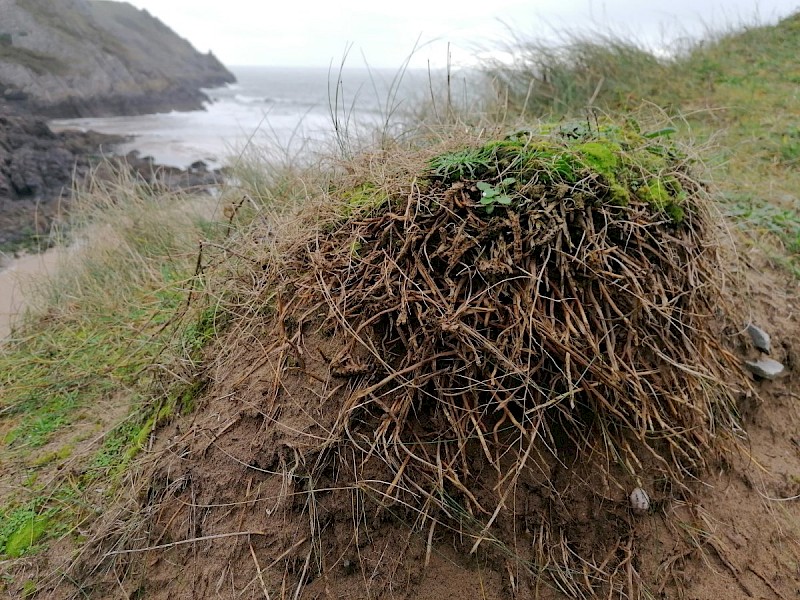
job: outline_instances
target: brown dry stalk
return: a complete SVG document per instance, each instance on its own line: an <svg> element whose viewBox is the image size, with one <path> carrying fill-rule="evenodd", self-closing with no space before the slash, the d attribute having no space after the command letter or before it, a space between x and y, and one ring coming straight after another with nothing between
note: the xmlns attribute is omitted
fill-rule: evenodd
<svg viewBox="0 0 800 600"><path fill-rule="evenodd" d="M289 427L280 423L281 408L291 401L288 382L300 374L313 384L330 418L322 432L294 432L321 442L301 450L309 481L326 480L316 489L371 489L370 482L383 482L375 493L382 510L395 508L431 525L427 532L426 563L431 553L435 523L467 540L473 551L491 546L513 561L518 572L536 578L545 572L556 586L571 597L590 597L601 589L635 598L642 593L630 529L610 533L608 549L589 560L566 531L572 499L593 495L620 512L626 499L610 499L592 486L601 478L612 490L632 489L645 477L689 494L683 484L732 446L739 431L735 398L750 384L724 338L732 309L723 288L727 275L705 191L678 165L670 175L685 193L682 222L676 223L634 195L625 207L611 201L608 183L592 173L571 184L531 182L528 196L487 216L473 181L404 180L385 184L386 199L377 209L358 209L303 229L303 235L285 240L254 268L241 262L243 286L231 295L252 298L243 308L262 323L245 325L229 344L254 331L272 333L241 382L269 367L263 410L268 426ZM520 520L537 524L525 560L513 553ZM324 545L312 519L312 542L295 594L299 594L313 552L324 555ZM587 467L583 475L556 478L577 465ZM529 496L537 498L536 508L520 513Z"/></svg>

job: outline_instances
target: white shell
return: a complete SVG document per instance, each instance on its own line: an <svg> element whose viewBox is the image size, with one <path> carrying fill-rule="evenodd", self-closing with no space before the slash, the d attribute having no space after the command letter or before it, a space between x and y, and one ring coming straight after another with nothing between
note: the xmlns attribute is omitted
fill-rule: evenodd
<svg viewBox="0 0 800 600"><path fill-rule="evenodd" d="M648 511L650 507L650 499L647 493L641 488L637 487L630 493L630 501L633 511L639 513L643 513Z"/></svg>

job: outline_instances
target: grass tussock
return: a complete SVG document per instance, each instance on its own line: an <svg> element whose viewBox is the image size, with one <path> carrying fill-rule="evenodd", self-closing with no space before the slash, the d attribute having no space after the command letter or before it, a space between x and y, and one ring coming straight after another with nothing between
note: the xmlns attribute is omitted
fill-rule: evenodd
<svg viewBox="0 0 800 600"><path fill-rule="evenodd" d="M668 506L692 504L692 486L711 464L722 464L742 434L736 400L750 385L727 342L742 321L728 301L734 275L721 212L796 251L798 223L795 207L774 204L772 196L792 193L795 137L786 117L794 109L785 79L767 71L771 53L794 57L796 17L773 29L754 28L693 47L667 61L616 38L575 38L559 47L520 43L515 65L490 65L496 103L477 117L460 114L450 89L416 113L417 126L377 126L368 142L345 108L333 102L338 155L316 162L304 148L280 156L251 149L236 164L240 189L226 197L222 223L187 217L181 198L164 197L135 182L94 183L82 223L94 241L83 248L80 267L64 270L36 314L0 354L3 459L22 464L35 494L5 500L0 548L8 557L27 554L49 535L68 535L95 518L107 501L87 502L87 492L101 480L126 487L65 571L80 586L138 596L148 593L150 552L166 551L178 566L208 553L191 592L211 594L222 579L244 595L258 588L268 597L319 595L394 597L403 556L426 568L444 547L509 580L510 594L526 598L556 590L572 598L656 596L640 570L628 495L635 486L649 491L652 509L677 530ZM89 446L78 437L52 448L53 436L84 420L80 412L121 390L132 403L112 428L102 424ZM679 141L687 134L728 144L705 158L726 176L719 206L694 171L695 158ZM601 121L594 116L644 103L685 113L673 122L641 126L631 117ZM48 466L65 464L80 475L36 484ZM157 438L164 444L134 468L133 458L152 449ZM180 411L188 414L178 427L163 429ZM543 125L530 116L551 115L557 124ZM767 125L755 105L772 109Z"/></svg>
<svg viewBox="0 0 800 600"><path fill-rule="evenodd" d="M669 63L634 42L614 35L565 33L560 43L519 37L511 42L505 52L514 58L511 62L489 61L482 69L490 81L497 99L495 110L507 116L540 117L547 115L579 114L592 105L618 110L635 109L646 99L658 94L662 97L668 96L675 82Z"/></svg>
<svg viewBox="0 0 800 600"><path fill-rule="evenodd" d="M506 122L547 115L553 118L579 118L594 110L616 113L639 109L642 104L658 107L674 118L680 134L710 146L703 151L704 159L713 171L722 208L751 245L755 245L795 273L797 253L792 250L796 236L798 172L794 167L798 152L795 114L798 110L796 78L791 67L800 48L797 13L772 26L741 22L724 31L708 32L704 39L667 45L667 52L657 55L630 38L615 35L562 32L560 43L555 44L519 35L502 49L514 60L484 64L483 72L493 89L487 101L487 113Z"/></svg>
<svg viewBox="0 0 800 600"><path fill-rule="evenodd" d="M635 573L633 552L615 553L613 547L630 547L632 532L624 525L630 489L645 485L657 501L673 493L692 495L687 482L736 444L740 431L734 396L748 386L736 359L724 344L727 321L725 252L708 195L691 174L691 159L662 126L643 129L630 122L534 127L508 135L453 139L447 146L400 148L364 155L318 189L320 194L274 230L256 222L224 244L207 279L230 323L225 335L210 341L212 393L202 402L225 426L209 440L181 446L181 463L154 464L147 481L153 536L136 529L105 529L99 546L114 549L94 556L108 569L144 579L146 570L130 553L156 546L199 522L187 506L207 506L207 522L217 522L219 506L240 523L254 523L240 495L270 502L281 526L272 534L269 519L242 531L266 536L281 558L257 573L265 589L301 591L326 576L325 565L344 556L361 527L369 527L375 545L395 543L380 523L393 522L427 540L427 564L436 538L499 569L509 568L520 590L550 586L578 599L625 591ZM598 507L610 529L590 534L575 532L573 506ZM256 554L251 545L232 543L222 562ZM234 460L232 474L203 474L203 465ZM373 591L390 584L377 576L363 585ZM247 448L238 445L237 428L248 428ZM375 569L365 550L361 569ZM202 410L194 423L203 432Z"/></svg>

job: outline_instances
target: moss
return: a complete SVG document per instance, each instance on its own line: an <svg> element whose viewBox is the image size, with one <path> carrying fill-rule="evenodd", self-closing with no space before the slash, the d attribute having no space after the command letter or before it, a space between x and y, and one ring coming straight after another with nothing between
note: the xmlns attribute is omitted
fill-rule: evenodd
<svg viewBox="0 0 800 600"><path fill-rule="evenodd" d="M575 146L575 150L579 153L586 167L602 176L609 188L612 202L623 206L627 205L630 199L630 194L627 187L618 180L622 163L623 150L619 143L610 140L600 139Z"/></svg>
<svg viewBox="0 0 800 600"><path fill-rule="evenodd" d="M341 216L347 218L357 213L372 211L389 202L389 196L385 191L379 188L371 182L367 182L344 192L341 195L342 200L341 207L342 212Z"/></svg>
<svg viewBox="0 0 800 600"><path fill-rule="evenodd" d="M573 148L580 154L587 166L593 169L599 173L611 177L615 177L616 172L620 166L620 157L622 150L619 144L615 142L607 140L598 140L577 145Z"/></svg>
<svg viewBox="0 0 800 600"><path fill-rule="evenodd" d="M657 178L650 178L647 183L638 189L637 194L641 199L659 210L663 210L668 205L672 202L672 198L662 180Z"/></svg>
<svg viewBox="0 0 800 600"><path fill-rule="evenodd" d="M23 584L21 592L22 598L25 599L31 598L35 596L38 590L38 586L35 580L28 580Z"/></svg>
<svg viewBox="0 0 800 600"><path fill-rule="evenodd" d="M642 186L637 191L637 196L656 210L665 213L674 223L681 223L685 215L684 211L681 205L685 195L680 184L675 178L671 177L652 177Z"/></svg>
<svg viewBox="0 0 800 600"><path fill-rule="evenodd" d="M49 513L33 516L29 519L23 522L20 527L9 536L5 546L5 554L12 558L20 557L42 539L51 528L52 524L52 519Z"/></svg>
<svg viewBox="0 0 800 600"><path fill-rule="evenodd" d="M685 217L685 212L682 206L675 203L671 203L666 207L664 212L668 215L673 222L677 224L682 223Z"/></svg>
<svg viewBox="0 0 800 600"><path fill-rule="evenodd" d="M616 204L623 206L627 206L630 200L630 192L626 187L616 182L614 182L609 185L611 200Z"/></svg>
<svg viewBox="0 0 800 600"><path fill-rule="evenodd" d="M591 192L598 202L608 201L625 207L634 197L646 202L654 209L669 216L677 224L685 217L681 205L684 195L675 177L664 178L659 174L674 171L677 162L686 158L667 138L671 128L643 134L638 124L629 119L624 125L609 123L590 125L583 123L541 126L538 131L520 130L500 140L491 140L480 146L439 155L430 161L430 177L449 183L462 180L497 189L503 181L515 181L514 186L502 186L502 192L507 195L524 194L533 185L557 186L566 183L575 194L587 177L601 184Z"/></svg>
<svg viewBox="0 0 800 600"><path fill-rule="evenodd" d="M69 457L74 450L74 445L68 444L52 452L46 453L35 460L33 464L34 467L41 467L56 461L62 461Z"/></svg>

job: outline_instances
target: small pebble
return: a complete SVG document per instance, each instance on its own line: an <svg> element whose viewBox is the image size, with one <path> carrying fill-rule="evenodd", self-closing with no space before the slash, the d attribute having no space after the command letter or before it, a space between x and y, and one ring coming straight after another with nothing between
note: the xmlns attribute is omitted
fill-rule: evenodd
<svg viewBox="0 0 800 600"><path fill-rule="evenodd" d="M745 364L748 370L756 376L762 379L772 380L782 375L785 369L784 365L770 358L762 358L757 361L746 361Z"/></svg>
<svg viewBox="0 0 800 600"><path fill-rule="evenodd" d="M771 338L765 331L751 323L746 326L746 330L750 337L755 347L762 352L769 354L771 345Z"/></svg>
<svg viewBox="0 0 800 600"><path fill-rule="evenodd" d="M631 507L635 513L640 513L638 514L646 513L650 507L650 499L647 493L641 488L637 487L630 493L630 499Z"/></svg>

